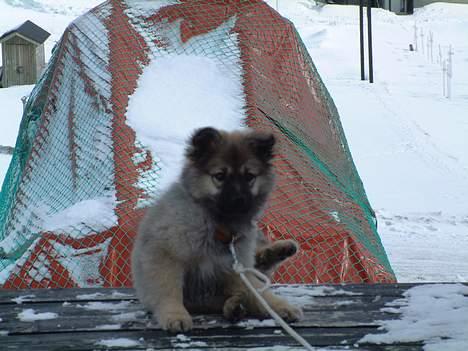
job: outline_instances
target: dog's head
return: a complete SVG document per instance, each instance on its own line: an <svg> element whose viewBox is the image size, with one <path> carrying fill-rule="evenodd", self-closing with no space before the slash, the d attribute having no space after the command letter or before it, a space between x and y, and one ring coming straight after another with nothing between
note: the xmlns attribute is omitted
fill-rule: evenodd
<svg viewBox="0 0 468 351"><path fill-rule="evenodd" d="M275 141L273 135L252 131L225 132L211 128L203 128L196 131L190 139L186 152L187 161L183 172L182 181L194 199L200 203L212 213L217 219L226 220L239 218L250 219L260 211L273 187L274 179L271 163Z"/></svg>

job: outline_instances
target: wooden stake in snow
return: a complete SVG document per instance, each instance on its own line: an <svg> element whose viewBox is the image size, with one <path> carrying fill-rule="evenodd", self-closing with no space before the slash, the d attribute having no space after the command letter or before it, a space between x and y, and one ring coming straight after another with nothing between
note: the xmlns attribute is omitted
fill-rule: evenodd
<svg viewBox="0 0 468 351"><path fill-rule="evenodd" d="M428 43L428 58L430 58L432 64L434 62L433 57L433 32L431 31L429 32Z"/></svg>
<svg viewBox="0 0 468 351"><path fill-rule="evenodd" d="M451 83L453 75L453 66L452 57L454 53L452 49L452 48L451 44L449 47L447 63L447 68L446 66L447 74L447 98L449 98L450 99L452 94L451 89Z"/></svg>
<svg viewBox="0 0 468 351"><path fill-rule="evenodd" d="M442 80L443 92L443 96L446 97L446 75L447 71L446 64L446 60L443 60L442 65Z"/></svg>
<svg viewBox="0 0 468 351"><path fill-rule="evenodd" d="M441 65L442 68L442 52L440 44L438 45L439 51L438 63Z"/></svg>
<svg viewBox="0 0 468 351"><path fill-rule="evenodd" d="M424 45L424 33L422 28L420 31L421 43L422 53L425 54Z"/></svg>
<svg viewBox="0 0 468 351"><path fill-rule="evenodd" d="M417 35L418 30L415 22L413 29L414 27L414 37L413 39L415 47L415 51L418 51L418 33Z"/></svg>

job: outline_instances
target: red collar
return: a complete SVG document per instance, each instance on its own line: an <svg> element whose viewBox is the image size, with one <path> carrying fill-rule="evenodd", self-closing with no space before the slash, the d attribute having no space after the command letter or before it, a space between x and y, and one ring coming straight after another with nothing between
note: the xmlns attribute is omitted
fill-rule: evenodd
<svg viewBox="0 0 468 351"><path fill-rule="evenodd" d="M214 233L214 239L223 243L224 244L228 244L232 241L233 237L233 234L225 228L222 226L217 226Z"/></svg>

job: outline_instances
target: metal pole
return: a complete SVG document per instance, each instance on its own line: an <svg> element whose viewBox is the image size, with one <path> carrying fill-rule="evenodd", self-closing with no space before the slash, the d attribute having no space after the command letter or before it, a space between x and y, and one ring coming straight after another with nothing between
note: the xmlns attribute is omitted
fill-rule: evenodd
<svg viewBox="0 0 468 351"><path fill-rule="evenodd" d="M373 83L373 64L372 43L372 30L371 11L371 7L373 0L367 0L367 10L368 40L368 45L369 65L369 83Z"/></svg>
<svg viewBox="0 0 468 351"><path fill-rule="evenodd" d="M360 0L359 5L359 22L360 42L360 60L361 76L361 80L365 80L364 65L364 43L363 22L363 12L364 0Z"/></svg>

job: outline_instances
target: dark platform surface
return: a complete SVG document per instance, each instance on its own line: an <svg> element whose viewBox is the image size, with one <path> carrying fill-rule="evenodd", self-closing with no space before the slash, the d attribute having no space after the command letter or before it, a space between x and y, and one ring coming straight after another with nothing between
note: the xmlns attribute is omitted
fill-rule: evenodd
<svg viewBox="0 0 468 351"><path fill-rule="evenodd" d="M0 350L171 350L175 349L194 350L242 350L246 349L269 350L301 350L300 346L271 320L260 321L251 320L232 325L216 315L194 315L194 331L180 335L169 334L158 328L136 299L132 289L53 289L49 290L0 290ZM399 314L380 311L386 304L402 297L404 292L415 284L389 284L385 285L340 285L280 286L274 287L278 292L304 308L305 318L300 322L292 325L306 340L319 350L423 350L423 342L413 342L388 345L356 344L364 335L383 332L378 330L382 320L399 318ZM32 316L33 321L24 320Z"/></svg>

